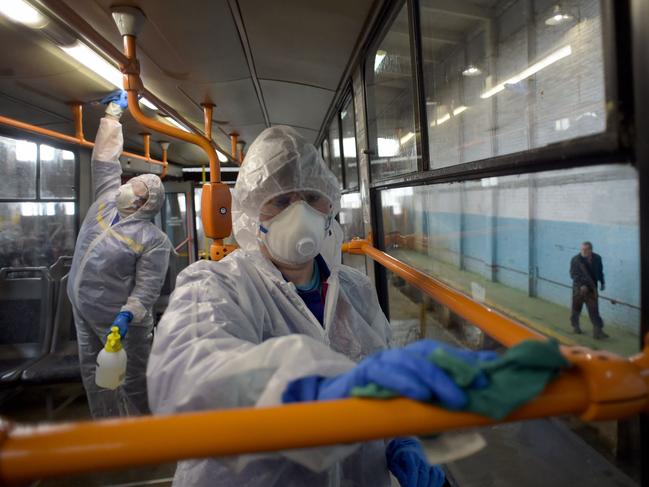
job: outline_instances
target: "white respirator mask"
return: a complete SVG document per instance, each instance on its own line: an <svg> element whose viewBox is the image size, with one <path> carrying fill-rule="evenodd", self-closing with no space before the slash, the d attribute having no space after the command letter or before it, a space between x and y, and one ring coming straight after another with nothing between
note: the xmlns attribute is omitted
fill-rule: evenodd
<svg viewBox="0 0 649 487"><path fill-rule="evenodd" d="M261 238L271 257L281 263L292 265L303 264L314 258L319 254L330 223L331 217L323 214L302 200L294 203L273 218L260 224Z"/></svg>
<svg viewBox="0 0 649 487"><path fill-rule="evenodd" d="M130 184L125 184L120 186L116 198L116 204L118 212L121 217L129 216L139 209L138 202L142 199L134 194L133 186Z"/></svg>

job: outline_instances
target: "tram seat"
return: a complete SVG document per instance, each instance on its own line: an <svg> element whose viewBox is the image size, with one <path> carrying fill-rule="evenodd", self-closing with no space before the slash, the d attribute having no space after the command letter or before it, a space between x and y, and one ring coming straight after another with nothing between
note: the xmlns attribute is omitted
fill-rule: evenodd
<svg viewBox="0 0 649 487"><path fill-rule="evenodd" d="M71 304L67 292L68 273L57 282L57 298L51 345L48 354L23 371L21 376L23 384L45 384L75 382L81 381L76 334Z"/></svg>
<svg viewBox="0 0 649 487"><path fill-rule="evenodd" d="M51 346L54 286L47 267L8 267L0 269L0 340L0 387L12 386L19 381L24 370L48 354Z"/></svg>

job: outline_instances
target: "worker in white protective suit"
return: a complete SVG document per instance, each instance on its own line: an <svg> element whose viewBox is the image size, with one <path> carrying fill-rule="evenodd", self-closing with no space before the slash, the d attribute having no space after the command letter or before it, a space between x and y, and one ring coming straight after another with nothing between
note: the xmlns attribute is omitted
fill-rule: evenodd
<svg viewBox="0 0 649 487"><path fill-rule="evenodd" d="M82 379L93 418L145 414L149 412L146 388L146 366L151 346L153 323L152 309L159 296L166 274L172 246L168 238L152 221L164 203L164 188L159 177L153 174L146 174L135 177L122 185L119 157L123 149L122 127L119 121L122 112L127 106L125 92L117 92L104 99L108 104L105 117L101 119L92 156L92 175L95 199L84 220L77 240L67 288L72 305L77 334ZM96 357L103 347L111 326L118 326L127 355L127 369L124 384L116 390L101 389L95 383Z"/></svg>
<svg viewBox="0 0 649 487"><path fill-rule="evenodd" d="M250 147L233 191L233 229L240 248L220 261L199 261L186 268L179 276L168 307L157 329L147 371L149 401L155 414L226 408L282 405L289 384L293 384L290 401L300 400L300 381L311 376L335 377L357 368L356 363L390 345L390 329L368 276L340 263L340 257L326 241L340 244L340 232L331 222L339 210L340 192L338 182L314 147L290 127L277 126L264 130ZM382 440L360 444L246 455L219 459L201 459L178 462L173 486L224 486L271 487L390 486L386 442ZM402 483L403 487L439 487L429 481Z"/></svg>

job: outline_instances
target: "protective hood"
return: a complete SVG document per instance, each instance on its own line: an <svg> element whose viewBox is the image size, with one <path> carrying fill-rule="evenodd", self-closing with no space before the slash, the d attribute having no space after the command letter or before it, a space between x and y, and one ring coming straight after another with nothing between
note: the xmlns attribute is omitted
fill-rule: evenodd
<svg viewBox="0 0 649 487"><path fill-rule="evenodd" d="M246 250L255 250L259 248L258 234L260 209L269 200L283 193L308 190L319 191L332 202L332 217L340 211L340 191L338 179L327 167L318 150L294 129L287 126L274 126L263 131L250 146L238 176L233 193L232 210L234 235L240 247Z"/></svg>
<svg viewBox="0 0 649 487"><path fill-rule="evenodd" d="M142 182L147 188L149 193L149 197L142 207L135 211L131 217L139 219L150 220L160 211L164 202L165 194L163 183L157 175L153 174L142 174L131 179L131 181L138 180Z"/></svg>

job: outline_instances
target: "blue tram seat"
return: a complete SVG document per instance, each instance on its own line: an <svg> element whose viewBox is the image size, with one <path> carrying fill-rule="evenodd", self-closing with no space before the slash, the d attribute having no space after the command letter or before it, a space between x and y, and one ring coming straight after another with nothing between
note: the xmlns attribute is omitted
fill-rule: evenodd
<svg viewBox="0 0 649 487"><path fill-rule="evenodd" d="M23 371L28 367L48 354L51 346L53 306L53 286L47 267L8 267L0 269L0 386L5 387L15 385L19 380Z"/></svg>

